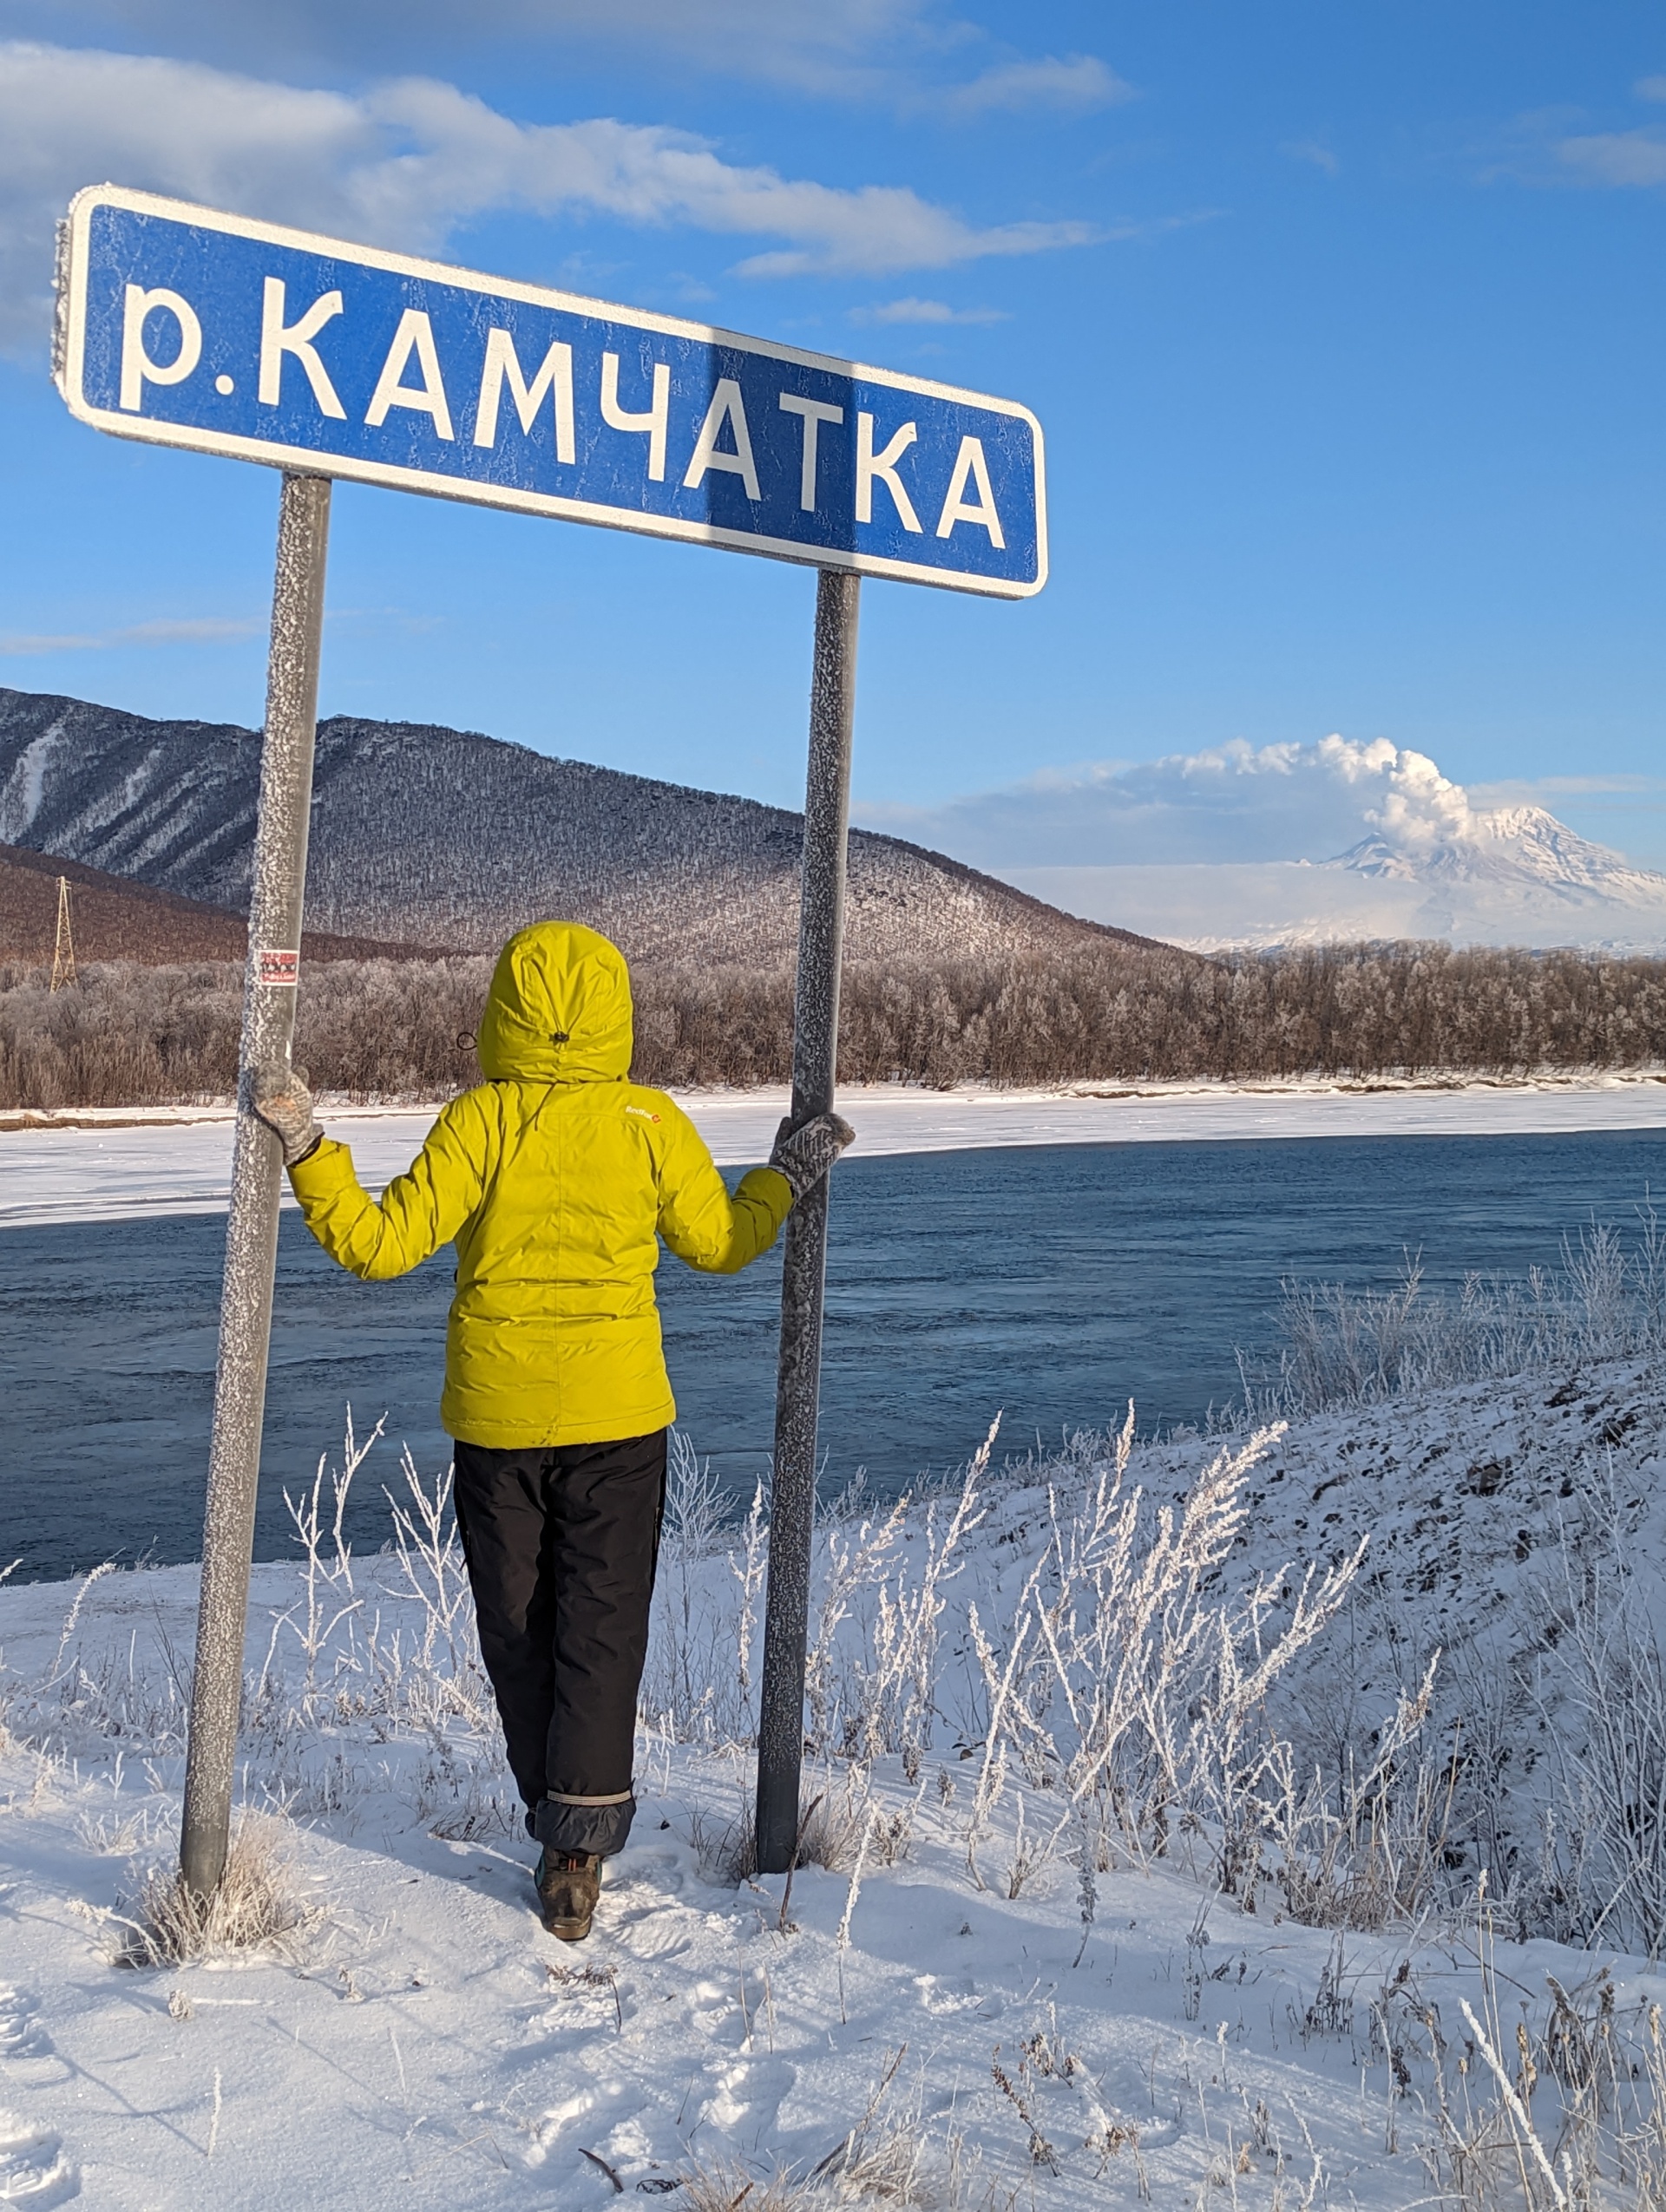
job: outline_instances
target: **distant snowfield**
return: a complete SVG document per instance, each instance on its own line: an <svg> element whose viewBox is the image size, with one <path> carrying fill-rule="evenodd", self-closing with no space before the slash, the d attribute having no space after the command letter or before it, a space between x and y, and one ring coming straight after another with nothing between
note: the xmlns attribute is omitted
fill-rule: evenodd
<svg viewBox="0 0 1666 2212"><path fill-rule="evenodd" d="M1666 1074L1650 1071L1556 1081L1341 1084L1311 1082L1247 1088L1178 1084L1026 1091L969 1088L944 1092L889 1087L845 1092L839 1103L858 1130L858 1157L1002 1146L1395 1135L1515 1135L1666 1128ZM228 1201L232 1127L229 1109L83 1109L60 1116L0 1115L0 1227L221 1211ZM788 1102L784 1089L679 1094L722 1166L741 1166L764 1159ZM360 1175L377 1188L405 1168L419 1149L437 1109L364 1108L324 1103L324 1125L352 1147Z"/></svg>
<svg viewBox="0 0 1666 2212"><path fill-rule="evenodd" d="M1063 861L996 869L1006 881L1068 912L1197 949L1308 945L1337 940L1440 939L1471 946L1594 948L1657 956L1666 946L1666 877L1584 837L1538 806L1477 807L1425 756L1382 744L1361 748L1334 736L1317 748L1226 749L1185 763L1155 763L1146 778L1179 767L1187 804L1194 806L1210 783L1237 818L1226 851L1275 850L1301 835L1299 782L1318 772L1321 786L1338 771L1359 812L1348 851L1322 858L1339 820L1309 816L1306 834L1320 841L1308 858ZM1080 847L1084 815L1118 782L1114 777L1078 791L1072 825L1057 816L1053 845ZM1258 770L1263 793L1277 793L1270 815L1251 818ZM961 849L952 832L938 831L946 849ZM1378 777L1377 805L1359 798ZM1053 789L1041 803L1059 808L1066 795Z"/></svg>
<svg viewBox="0 0 1666 2212"><path fill-rule="evenodd" d="M1617 893L1589 887L1490 880L1480 882L1369 874L1335 863L1295 861L1040 866L1002 869L1002 880L1066 912L1199 951L1381 940L1444 939L1463 946L1576 947L1657 957L1666 949L1666 893L1642 871L1616 870L1625 880Z"/></svg>

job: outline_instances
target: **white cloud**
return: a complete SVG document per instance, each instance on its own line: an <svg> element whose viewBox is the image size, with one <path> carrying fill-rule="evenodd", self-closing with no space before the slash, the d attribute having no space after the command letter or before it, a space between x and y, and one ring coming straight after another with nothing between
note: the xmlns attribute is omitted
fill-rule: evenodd
<svg viewBox="0 0 1666 2212"><path fill-rule="evenodd" d="M1014 887L1073 914L1197 949L1446 935L1454 916L1429 913L1425 887L1286 862L1038 867L999 871ZM1499 933L1464 929L1464 940L1521 942L1524 930L1506 926Z"/></svg>
<svg viewBox="0 0 1666 2212"><path fill-rule="evenodd" d="M1308 163L1319 168L1328 176L1335 178L1340 173L1341 162L1335 152L1320 141L1309 139L1285 143L1282 149L1288 156Z"/></svg>
<svg viewBox="0 0 1666 2212"><path fill-rule="evenodd" d="M1659 797L1666 794L1666 779L1638 774L1614 772L1602 774L1500 780L1467 786L1471 804L1479 809L1519 805L1538 805L1552 810L1568 800L1610 797Z"/></svg>
<svg viewBox="0 0 1666 2212"><path fill-rule="evenodd" d="M1558 141L1554 149L1558 160L1583 181L1614 187L1651 187L1666 184L1666 138L1648 128L1631 131L1572 135Z"/></svg>
<svg viewBox="0 0 1666 2212"><path fill-rule="evenodd" d="M985 324L1011 319L1006 311L987 306L957 310L946 303L928 298L905 297L885 303L851 309L850 318L860 324L882 325L904 324Z"/></svg>
<svg viewBox="0 0 1666 2212"><path fill-rule="evenodd" d="M1495 134L1495 156L1478 171L1479 182L1510 181L1535 187L1650 188L1666 185L1666 128L1656 122L1617 129L1592 129L1588 110L1564 104L1524 112ZM1666 101L1666 75L1644 78L1631 88L1639 99Z"/></svg>
<svg viewBox="0 0 1666 2212"><path fill-rule="evenodd" d="M66 651L111 650L124 646L142 646L211 642L248 637L259 633L266 625L256 618L161 618L101 632L65 634L0 632L0 657L30 657Z"/></svg>
<svg viewBox="0 0 1666 2212"><path fill-rule="evenodd" d="M864 826L888 829L1002 872L1019 867L1319 861L1333 858L1375 831L1414 855L1467 833L1472 810L1468 795L1424 756L1381 739L1362 743L1332 735L1312 745L1293 743L1255 748L1243 742L1139 764L1105 763L1041 776L1011 789L972 795L934 810L872 807L860 811Z"/></svg>
<svg viewBox="0 0 1666 2212"><path fill-rule="evenodd" d="M1134 89L1097 56L1077 55L1010 62L987 69L976 78L936 94L930 103L954 118L969 120L998 112L1014 113L1042 111L1086 112L1135 98Z"/></svg>
<svg viewBox="0 0 1666 2212"><path fill-rule="evenodd" d="M636 64L723 73L849 96L882 91L898 63L961 43L969 29L940 18L934 0L0 0L0 24L16 33L183 49L196 56L262 72L324 63L385 69L390 53L432 67L460 64L495 45L513 44L520 56L570 62L575 45L625 50Z"/></svg>
<svg viewBox="0 0 1666 2212"><path fill-rule="evenodd" d="M465 70L497 49L512 51L517 66L568 72L587 50L626 57L638 79L697 73L768 82L815 95L963 113L1085 111L1129 96L1128 89L1103 61L1086 54L1000 62L961 85L927 87L989 41L985 30L952 12L951 0L219 0L210 8L199 0L0 0L0 35L46 37L64 44L105 43L188 53L193 58L270 75L341 66L378 72L395 54L407 70Z"/></svg>
<svg viewBox="0 0 1666 2212"><path fill-rule="evenodd" d="M522 208L547 216L602 215L646 226L685 226L719 234L785 240L738 265L749 275L888 273L1085 245L1099 234L1087 223L1031 221L981 228L903 187L837 188L725 162L705 141L665 128L600 119L560 125L521 125L453 86L423 77L389 81L358 96L286 86L184 62L15 43L0 46L0 344L20 345L42 328L50 275L51 225L76 187L107 179L407 249L439 250L459 224L494 208Z"/></svg>

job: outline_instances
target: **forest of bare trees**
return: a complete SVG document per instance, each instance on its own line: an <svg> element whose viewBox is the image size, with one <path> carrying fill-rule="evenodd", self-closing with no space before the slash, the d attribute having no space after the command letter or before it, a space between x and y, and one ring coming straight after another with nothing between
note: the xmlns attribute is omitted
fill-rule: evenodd
<svg viewBox="0 0 1666 2212"><path fill-rule="evenodd" d="M1666 1064L1666 960L1410 944L1321 947L1213 958L1108 943L1078 951L928 966L855 966L846 972L840 1075L848 1083L1045 1084L1056 1082L1280 1078L1308 1074L1362 1078L1459 1071L1502 1073ZM0 1108L141 1104L227 1096L234 1083L241 984L236 963L165 967L111 963L87 969L79 988L49 995L43 968L0 965ZM471 1044L491 962L473 955L425 961L339 961L304 970L296 1055L316 1086L365 1097L437 1097L478 1078ZM637 1078L658 1085L755 1084L785 1080L790 1057L791 979L781 972L645 965L637 970Z"/></svg>

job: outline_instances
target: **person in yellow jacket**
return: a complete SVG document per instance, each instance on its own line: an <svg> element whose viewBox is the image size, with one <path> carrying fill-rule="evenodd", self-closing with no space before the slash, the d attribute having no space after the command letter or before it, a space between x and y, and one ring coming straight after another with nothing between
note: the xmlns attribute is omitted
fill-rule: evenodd
<svg viewBox="0 0 1666 2212"><path fill-rule="evenodd" d="M253 1107L281 1139L292 1185L309 1228L331 1257L365 1280L400 1276L453 1240L458 1262L448 1327L442 1422L456 1443L454 1497L488 1666L530 1832L543 1847L535 1875L546 1927L569 1940L588 1934L603 1858L622 1849L633 1818L634 1722L663 1505L668 1425L675 1417L653 1292L659 1244L703 1273L738 1273L771 1247L795 1200L815 1186L853 1135L830 1114L780 1131L769 1165L749 1171L731 1197L694 1125L667 1095L632 1083L633 1011L627 966L615 946L583 926L546 920L515 935L498 957L476 1042L484 1081L444 1107L414 1164L375 1201L358 1182L348 1148L321 1134L304 1080L286 1068L256 1074Z"/></svg>

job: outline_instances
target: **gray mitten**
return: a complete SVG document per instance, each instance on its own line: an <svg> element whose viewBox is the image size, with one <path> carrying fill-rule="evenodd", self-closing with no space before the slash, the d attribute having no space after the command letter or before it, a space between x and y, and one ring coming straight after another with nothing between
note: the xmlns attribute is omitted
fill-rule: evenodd
<svg viewBox="0 0 1666 2212"><path fill-rule="evenodd" d="M271 1066L257 1070L253 1079L250 1103L253 1113L280 1138L285 1166L292 1167L312 1152L322 1140L322 1132L315 1120L312 1097L301 1071Z"/></svg>
<svg viewBox="0 0 1666 2212"><path fill-rule="evenodd" d="M834 1113L818 1115L794 1130L790 1119L782 1121L768 1165L784 1177L791 1188L795 1203L820 1181L843 1151L854 1141L855 1132L849 1124Z"/></svg>

